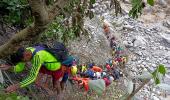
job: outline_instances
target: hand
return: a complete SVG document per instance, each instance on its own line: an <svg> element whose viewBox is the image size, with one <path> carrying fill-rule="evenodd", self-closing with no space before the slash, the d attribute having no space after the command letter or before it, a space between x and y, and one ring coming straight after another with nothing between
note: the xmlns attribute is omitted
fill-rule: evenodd
<svg viewBox="0 0 170 100"><path fill-rule="evenodd" d="M0 70L8 70L11 66L10 65L2 64L0 66Z"/></svg>
<svg viewBox="0 0 170 100"><path fill-rule="evenodd" d="M16 91L16 90L20 88L19 82L18 84L11 85L6 88L5 90L7 93L11 93Z"/></svg>

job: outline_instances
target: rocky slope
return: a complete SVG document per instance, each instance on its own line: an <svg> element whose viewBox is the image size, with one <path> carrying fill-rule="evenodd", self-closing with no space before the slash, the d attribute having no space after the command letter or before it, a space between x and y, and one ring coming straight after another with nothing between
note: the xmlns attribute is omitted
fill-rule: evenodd
<svg viewBox="0 0 170 100"><path fill-rule="evenodd" d="M107 38L99 38L100 36L103 37L103 33L101 19L105 18L104 19L104 22L109 24L109 26L111 29L112 34L114 35L120 40L119 43L124 45L129 52L130 59L127 65L127 66L130 70L130 74L132 75L136 75L143 71L144 70L154 71L159 64L163 64L167 67L168 71L168 73L163 81L169 84L170 76L169 78L170 72L170 24L169 17L170 19L169 12L168 12L170 8L169 7L170 3L163 0L157 1L154 7L147 6L144 10L142 16L137 19L133 19L128 16L127 11L130 9L129 0L124 0L128 2L126 3L122 3L122 7L124 11L124 15L120 15L116 17L115 16L114 12L109 6L110 2L108 1L97 0L97 2L94 6L94 10L93 8L94 13L96 13L96 17L91 20L87 20L85 24L86 28L91 31L92 35L93 36L92 40L99 41L104 40L102 41L106 41L106 39ZM138 96L140 100L165 100L162 95L166 93L166 92L156 88L152 88L152 86L153 80L151 80L149 84L145 85L145 87L135 96L137 97ZM98 62L103 63L106 58L107 60L107 55L105 56L101 56L100 61ZM99 50L100 52L104 52L102 54L107 53L110 51L105 51L101 49L101 51ZM104 43L106 50L108 48L107 43L107 41L106 44ZM92 53L91 57L96 55ZM87 48L91 50L93 50L88 47ZM100 54L101 53L94 53L96 54ZM95 48L96 44L94 44ZM103 57L105 59L101 59ZM153 90L152 92L150 91Z"/></svg>

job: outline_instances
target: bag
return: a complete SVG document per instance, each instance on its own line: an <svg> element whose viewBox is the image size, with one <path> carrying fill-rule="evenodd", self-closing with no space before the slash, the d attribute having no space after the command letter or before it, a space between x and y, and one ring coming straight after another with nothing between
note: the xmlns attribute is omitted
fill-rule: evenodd
<svg viewBox="0 0 170 100"><path fill-rule="evenodd" d="M53 47L54 48L51 48L44 44L38 44L34 46L35 50L32 55L34 56L38 51L45 50L51 54L58 60L61 62L62 62L67 59L68 55L68 51L63 43L57 42L56 41Z"/></svg>

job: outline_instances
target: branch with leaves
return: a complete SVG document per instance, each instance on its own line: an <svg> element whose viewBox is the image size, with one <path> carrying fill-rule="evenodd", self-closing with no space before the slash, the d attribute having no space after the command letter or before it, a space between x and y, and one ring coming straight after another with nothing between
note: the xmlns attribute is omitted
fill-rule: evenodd
<svg viewBox="0 0 170 100"><path fill-rule="evenodd" d="M151 73L147 71L144 71L141 75L135 76L136 79L140 79L143 80L142 84L136 89L133 91L133 88L128 89L130 88L128 87L126 88L130 91L128 96L127 96L126 100L131 100L136 93L139 93L137 92L141 90L141 88L142 88L148 83L150 83L148 82L152 79L154 79L155 83L155 85L153 86L158 87L164 90L169 91L170 91L170 85L163 83L161 83L161 81L163 77L164 75L165 77L166 71L167 73L165 66L161 64L155 69L155 71ZM132 81L131 83L128 83L132 85L131 88L133 85Z"/></svg>
<svg viewBox="0 0 170 100"><path fill-rule="evenodd" d="M0 58L6 57L6 56L15 52L25 40L27 42L32 40L35 37L39 35L46 29L48 25L55 17L56 16L60 14L60 8L62 8L70 1L66 0L58 0L58 2L53 5L52 9L49 10L49 12L46 8L45 2L44 4L42 1L43 0L29 0L29 4L32 10L34 18L34 22L29 26L17 33L6 43L4 45L0 46Z"/></svg>

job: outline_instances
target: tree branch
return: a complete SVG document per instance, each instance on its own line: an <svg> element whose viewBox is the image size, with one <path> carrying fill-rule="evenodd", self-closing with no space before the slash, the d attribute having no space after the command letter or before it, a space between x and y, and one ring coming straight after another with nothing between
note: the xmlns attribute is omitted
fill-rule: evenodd
<svg viewBox="0 0 170 100"><path fill-rule="evenodd" d="M55 4L49 9L49 19L51 20L55 18L56 16L57 15L58 15L62 12L64 7L69 4L71 0L57 0ZM59 11L60 11L60 12L59 13Z"/></svg>
<svg viewBox="0 0 170 100"><path fill-rule="evenodd" d="M60 14L60 9L61 9L70 1L68 0L58 0L58 2L54 4L54 5L50 11L47 11L45 3L44 4L43 0L28 0L31 7L31 9L33 13L34 19L34 23L26 28L22 30L13 36L8 42L1 46L0 47L0 58L6 57L7 56L15 52L22 43L24 41L29 41L35 37L39 35L46 29L48 24L58 15Z"/></svg>
<svg viewBox="0 0 170 100"><path fill-rule="evenodd" d="M148 80L146 80L133 92L128 96L126 100L131 100L132 97L140 90L141 90L142 86L143 88L145 84L146 85L150 80L149 78Z"/></svg>

